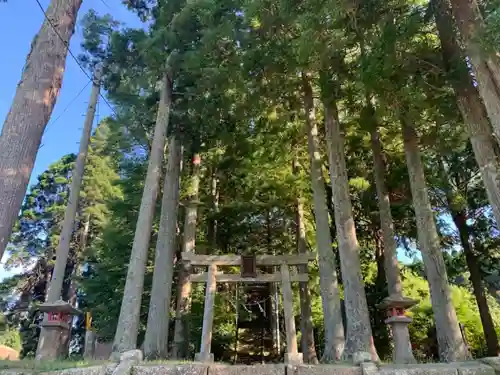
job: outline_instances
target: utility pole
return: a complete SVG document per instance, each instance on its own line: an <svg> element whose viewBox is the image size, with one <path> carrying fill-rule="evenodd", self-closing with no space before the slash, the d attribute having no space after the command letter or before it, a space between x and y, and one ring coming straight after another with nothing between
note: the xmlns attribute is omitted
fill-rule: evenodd
<svg viewBox="0 0 500 375"><path fill-rule="evenodd" d="M101 66L95 69L90 99L80 141L80 148L72 174L72 178L69 198L65 213L60 239L56 251L56 261L48 291L47 303L52 304L60 300L71 241L75 224L75 218L78 207L80 193L91 134L100 88L100 83L102 72ZM61 334L61 327L57 327L55 336L48 333L54 331L56 327L45 328L42 322L42 329L40 335L39 344L37 350L37 359L51 359L60 355L60 350L54 350L61 346L60 340ZM46 315L44 323L48 320Z"/></svg>

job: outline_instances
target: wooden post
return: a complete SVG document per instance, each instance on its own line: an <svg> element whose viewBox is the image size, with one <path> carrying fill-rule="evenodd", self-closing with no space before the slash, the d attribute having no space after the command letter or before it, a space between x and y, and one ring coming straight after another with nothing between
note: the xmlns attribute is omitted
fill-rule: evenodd
<svg viewBox="0 0 500 375"><path fill-rule="evenodd" d="M303 362L302 357L302 353L298 353L296 330L293 312L293 294L291 285L289 269L287 264L281 264L282 286L283 299L285 323L287 346L287 351L285 354L285 364L299 364Z"/></svg>
<svg viewBox="0 0 500 375"><path fill-rule="evenodd" d="M214 362L213 354L211 354L211 346L214 312L214 304L216 289L216 281L217 265L211 264L208 269L208 275L206 285L206 290L204 310L202 333L201 341L200 352L195 355L195 360L203 362Z"/></svg>

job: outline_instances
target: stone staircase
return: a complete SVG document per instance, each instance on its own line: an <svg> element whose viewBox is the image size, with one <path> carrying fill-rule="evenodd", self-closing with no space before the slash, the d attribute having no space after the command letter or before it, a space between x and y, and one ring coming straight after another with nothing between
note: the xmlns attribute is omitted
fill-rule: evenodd
<svg viewBox="0 0 500 375"><path fill-rule="evenodd" d="M234 358L234 363L248 365L260 364L272 362L276 361L276 356L273 352L273 341L271 332L270 317L271 308L270 299L270 288L268 283L264 284L250 284L245 287L245 293L246 299L244 302L245 309L252 313L254 319L238 321L238 329L236 351Z"/></svg>

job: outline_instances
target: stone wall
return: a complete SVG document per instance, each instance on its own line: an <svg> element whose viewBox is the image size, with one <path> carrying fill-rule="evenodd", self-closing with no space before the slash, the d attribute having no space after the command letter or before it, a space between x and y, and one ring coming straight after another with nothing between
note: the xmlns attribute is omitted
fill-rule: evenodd
<svg viewBox="0 0 500 375"><path fill-rule="evenodd" d="M141 365L133 367L133 375L500 375L500 357L477 361L443 364L389 365L382 364L378 366L372 363L366 363L361 366L337 365L303 365L297 366L275 365L257 365L251 366L235 365L187 363L156 365Z"/></svg>
<svg viewBox="0 0 500 375"><path fill-rule="evenodd" d="M56 371L39 375L500 375L500 357L486 358L479 361L475 361L445 364L431 364L397 365L388 364L376 365L372 363L363 363L359 366L339 365L302 365L296 366L275 364L246 366L242 365L208 364L189 362L168 362L164 364L149 364L141 362L142 356L141 351L135 350L135 356L126 353L122 354L119 365L113 364L84 368ZM26 375L30 372L25 370L20 371L13 370L0 371L0 375Z"/></svg>

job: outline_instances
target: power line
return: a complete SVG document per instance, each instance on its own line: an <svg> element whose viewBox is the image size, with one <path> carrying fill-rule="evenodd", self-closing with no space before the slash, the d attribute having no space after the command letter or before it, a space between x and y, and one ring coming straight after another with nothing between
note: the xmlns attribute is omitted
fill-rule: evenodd
<svg viewBox="0 0 500 375"><path fill-rule="evenodd" d="M51 27L59 38L65 45L69 54L77 64L80 69L85 75L89 80L89 82L94 82L94 79L88 73L74 54L71 50L69 46L69 43L65 41L57 30L44 9L39 0L35 0L37 3L40 9L43 13L45 18ZM99 91L99 95L105 102L114 114L117 115L116 113L109 103Z"/></svg>
<svg viewBox="0 0 500 375"><path fill-rule="evenodd" d="M52 122L47 126L44 132L44 134L46 134L51 126L53 126L64 114L76 100L83 92L88 86L90 83L90 81L88 81L85 85L75 96L68 104L63 110L59 116Z"/></svg>
<svg viewBox="0 0 500 375"><path fill-rule="evenodd" d="M65 41L57 30L44 9L39 0L35 0L37 3L40 9L43 13L45 18L49 24L61 41L65 44L69 54L77 64L80 69L91 82L95 81L94 80L85 69L80 62L76 57L69 47L69 43ZM100 91L98 95L102 98L105 103L116 116L119 116L114 109L106 99ZM142 51L137 58L141 57L141 54L147 51Z"/></svg>
<svg viewBox="0 0 500 375"><path fill-rule="evenodd" d="M86 71L73 53L70 49L69 46L69 42L65 41L57 30L44 9L39 0L35 0L43 13L45 18L53 30L66 47L69 53L75 61L82 71L87 77L90 81L93 81L93 79Z"/></svg>
<svg viewBox="0 0 500 375"><path fill-rule="evenodd" d="M100 0L108 9L113 10L107 3L105 0Z"/></svg>

